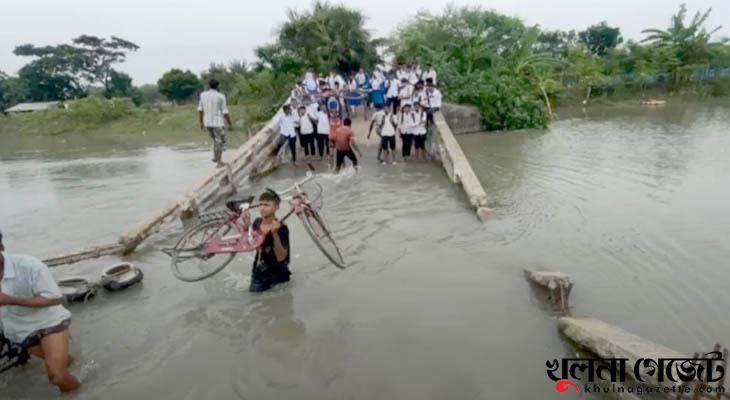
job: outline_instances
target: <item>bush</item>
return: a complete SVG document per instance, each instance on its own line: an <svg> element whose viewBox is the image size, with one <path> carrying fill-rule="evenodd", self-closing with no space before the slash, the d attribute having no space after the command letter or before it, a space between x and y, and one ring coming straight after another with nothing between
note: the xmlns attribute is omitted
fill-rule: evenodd
<svg viewBox="0 0 730 400"><path fill-rule="evenodd" d="M535 94L527 83L513 77L495 76L487 79L480 89L480 107L485 127L489 130L501 130L535 128L544 128L548 126L549 118L542 100Z"/></svg>
<svg viewBox="0 0 730 400"><path fill-rule="evenodd" d="M72 118L91 123L100 123L112 121L122 117L133 113L136 107L130 98L119 98L105 99L97 97L88 97L83 99L72 101L69 106L70 114Z"/></svg>

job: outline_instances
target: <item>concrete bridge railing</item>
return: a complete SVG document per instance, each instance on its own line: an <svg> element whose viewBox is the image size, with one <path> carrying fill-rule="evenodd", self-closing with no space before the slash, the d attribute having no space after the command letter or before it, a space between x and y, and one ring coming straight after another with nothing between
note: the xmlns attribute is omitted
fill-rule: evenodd
<svg viewBox="0 0 730 400"><path fill-rule="evenodd" d="M431 152L433 158L440 162L451 181L462 186L470 204L481 220L485 220L492 216L492 210L487 207L487 195L470 164L450 127L442 113L435 113L434 118L433 136Z"/></svg>

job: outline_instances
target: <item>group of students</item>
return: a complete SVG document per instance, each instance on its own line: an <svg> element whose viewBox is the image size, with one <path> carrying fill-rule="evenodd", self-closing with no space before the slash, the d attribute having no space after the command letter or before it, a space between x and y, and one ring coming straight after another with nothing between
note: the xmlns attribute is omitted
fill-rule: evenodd
<svg viewBox="0 0 730 400"><path fill-rule="evenodd" d="M427 160L426 144L429 137L429 125L433 123L433 114L441 109L442 95L437 86L437 73L429 64L423 70L419 64L401 64L388 71L378 67L369 75L362 70L345 78L333 70L329 75L320 77L308 71L303 80L292 92L292 100L299 104L295 115L290 104L285 105L283 115L279 122L280 141L271 154L277 154L283 145L287 143L294 163L296 163L298 138L306 159L332 157L331 149L338 146L338 131L344 124L349 130L351 112L360 105L377 109L371 120L368 139L374 130L381 138L378 160L382 163L395 163L396 135L401 138L401 153L404 161L411 160L411 151L415 148L415 160ZM348 157L352 156L353 165L357 166L357 160L352 149L358 152L351 134L344 142L354 144L342 152ZM336 166L338 170L341 166L340 149L337 149ZM340 141L340 148L348 147Z"/></svg>

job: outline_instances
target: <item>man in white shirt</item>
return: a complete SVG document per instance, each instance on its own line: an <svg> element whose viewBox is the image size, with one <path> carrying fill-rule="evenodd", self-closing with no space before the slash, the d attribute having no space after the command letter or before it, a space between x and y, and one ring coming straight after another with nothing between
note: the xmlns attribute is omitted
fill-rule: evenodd
<svg viewBox="0 0 730 400"><path fill-rule="evenodd" d="M402 78L398 96L401 109L407 104L412 104L412 99L414 88L407 79L403 79Z"/></svg>
<svg viewBox="0 0 730 400"><path fill-rule="evenodd" d="M367 80L367 77L365 73L363 68L360 68L359 72L356 74L355 79L358 87L360 87L364 86Z"/></svg>
<svg viewBox="0 0 730 400"><path fill-rule="evenodd" d="M283 113L280 117L278 123L279 138L278 142L272 151L271 156L277 156L281 148L284 144L288 144L292 159L292 163L296 166L296 127L299 122L298 117L293 115L292 112L291 105L285 104L283 107Z"/></svg>
<svg viewBox="0 0 730 400"><path fill-rule="evenodd" d="M214 142L213 151L213 162L216 162L218 167L223 166L222 159L222 154L225 150L226 138L224 127L226 124L230 130L232 125L226 103L226 99L224 95L218 91L219 82L212 78L209 82L209 89L201 93L199 101L198 112L200 127L203 130L207 130Z"/></svg>
<svg viewBox="0 0 730 400"><path fill-rule="evenodd" d="M71 322L71 313L63 306L64 298L48 267L35 257L5 252L2 235L0 231L0 349L6 357L6 350L18 350L21 363L27 360L28 353L44 360L48 379L63 392L76 391L80 385L79 381L69 373L68 367L70 362L69 347L70 337L68 328Z"/></svg>

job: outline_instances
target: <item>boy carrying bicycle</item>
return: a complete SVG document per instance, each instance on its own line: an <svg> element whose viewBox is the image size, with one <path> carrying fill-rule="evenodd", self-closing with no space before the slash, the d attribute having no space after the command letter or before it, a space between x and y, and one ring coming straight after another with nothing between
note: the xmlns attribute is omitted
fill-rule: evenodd
<svg viewBox="0 0 730 400"><path fill-rule="evenodd" d="M253 229L259 229L266 235L263 243L256 253L252 271L250 288L250 292L263 292L277 284L289 281L291 274L289 268L290 257L289 252L289 236L288 227L277 219L276 214L280 204L280 197L273 191L268 189L259 196L259 205L260 217L253 222Z"/></svg>

